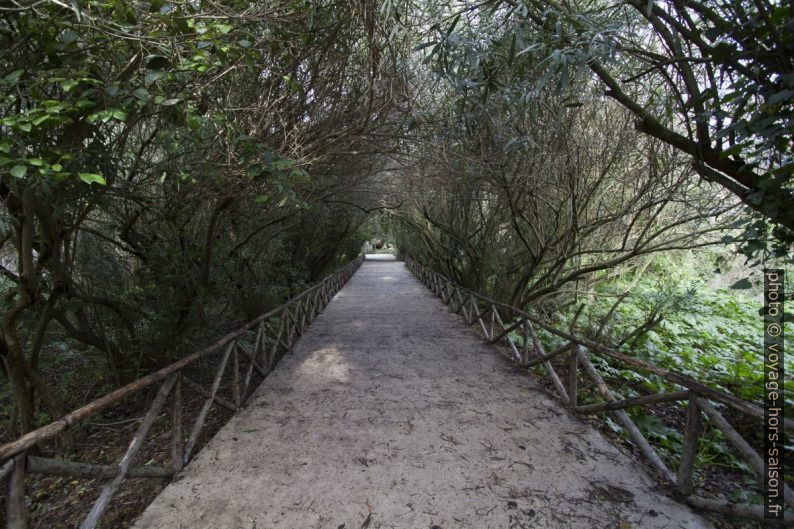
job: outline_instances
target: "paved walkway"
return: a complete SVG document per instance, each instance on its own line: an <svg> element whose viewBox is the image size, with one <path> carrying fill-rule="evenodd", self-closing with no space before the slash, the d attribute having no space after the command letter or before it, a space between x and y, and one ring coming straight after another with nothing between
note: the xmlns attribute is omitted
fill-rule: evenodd
<svg viewBox="0 0 794 529"><path fill-rule="evenodd" d="M642 466L625 455L590 426L576 418L482 340L414 278L402 263L391 260L368 260L257 391L246 409L237 414L144 512L135 528L233 529L306 528L356 529L399 528L411 529L492 528L689 528L712 527L688 509L662 494Z"/></svg>

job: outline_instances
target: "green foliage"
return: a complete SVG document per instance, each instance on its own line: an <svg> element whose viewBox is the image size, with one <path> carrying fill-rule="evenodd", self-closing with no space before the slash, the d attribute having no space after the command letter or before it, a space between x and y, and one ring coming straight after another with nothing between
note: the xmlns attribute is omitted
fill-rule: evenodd
<svg viewBox="0 0 794 529"><path fill-rule="evenodd" d="M633 0L609 6L595 2L552 3L532 0L516 4L503 2L450 15L448 23L432 25L426 42L419 47L437 74L457 78L456 101L471 107L495 92L506 91L524 101L551 87L560 98L559 110L581 107L594 93L613 99L635 115L638 130L660 140L689 156L694 170L706 181L718 183L745 203L748 214L740 241L741 251L749 257L789 257L794 243L794 217L791 213L794 142L794 70L791 62L782 58L792 56L794 37L791 10L779 3L764 1L658 3ZM517 136L508 145L516 148L524 143L524 136Z"/></svg>
<svg viewBox="0 0 794 529"><path fill-rule="evenodd" d="M101 368L85 375L97 391L129 381L183 355L244 320L282 302L356 255L364 239L359 233L372 197L362 189L380 155L349 156L372 144L366 135L381 126L396 102L393 93L401 75L390 51L385 51L385 21L368 26L355 6L336 0L320 3L286 0L259 5L236 1L218 4L84 0L80 2L31 4L4 11L0 23L0 238L5 276L13 285L6 290L0 335L15 406L22 411L17 427L28 431L44 416L34 413L41 395L32 391L25 366L43 374L45 382L58 386L69 377L55 377L51 368L64 354L55 345L61 341L83 351L88 364ZM35 341L38 325L46 326L45 340Z"/></svg>
<svg viewBox="0 0 794 529"><path fill-rule="evenodd" d="M759 405L763 405L763 321L759 315L760 299L752 299L728 290L716 289L700 284L689 287L686 303L665 313L665 318L659 325L631 344L631 354L683 374L718 389L734 394ZM655 303L659 295L658 290L647 284L638 286L631 300L618 309L612 324L613 334L628 333L644 319L648 305ZM649 390L656 391L662 389L653 377L643 381ZM794 359L788 357L786 369L794 369ZM786 401L794 406L794 398L787 395ZM794 326L787 324L788 333L794 330Z"/></svg>
<svg viewBox="0 0 794 529"><path fill-rule="evenodd" d="M587 337L616 346L627 336L637 337L624 344L621 349L632 356L691 378L712 388L732 394L760 406L764 405L763 322L759 312L762 306L761 292L753 284L750 291L724 288L733 281L715 281L711 264L715 259L723 262L724 272L741 273L741 269L731 271L720 252L679 252L658 257L637 277L629 273L599 284L580 315L576 329ZM631 408L627 411L643 433L673 467L678 464L683 440L682 429L686 414L686 402L654 408ZM594 365L611 387L624 397L678 390L677 386L656 375L630 369L607 357L591 355ZM696 463L698 468L714 465L753 475L752 468L740 458L719 428L708 427L701 438ZM787 378L784 382L787 416L791 416L794 405L794 381ZM541 340L551 349L564 344L564 340L540 330ZM663 314L663 319L650 329L639 334L634 333L653 314ZM556 325L567 326L573 318L573 307L558 315ZM599 402L601 398L595 392L582 394L582 403ZM749 427L743 434L753 442L758 441L756 428ZM787 355L784 362L787 372L794 370L794 357ZM616 434L626 435L622 427L608 420ZM630 292L613 311L613 306L620 293ZM786 322L784 331L790 335L794 329L791 322ZM759 500L748 493L736 500ZM610 317L605 325L604 318L608 313Z"/></svg>

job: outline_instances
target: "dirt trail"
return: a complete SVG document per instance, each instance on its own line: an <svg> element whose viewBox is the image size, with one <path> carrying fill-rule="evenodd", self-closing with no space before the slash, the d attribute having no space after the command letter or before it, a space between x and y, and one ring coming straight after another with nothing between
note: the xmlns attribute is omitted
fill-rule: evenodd
<svg viewBox="0 0 794 529"><path fill-rule="evenodd" d="M235 416L147 509L134 528L205 529L329 528L333 529L422 528L577 528L700 528L712 525L660 492L642 466L625 455L590 426L576 418L470 330L408 272L403 263L382 259L367 261L257 391L248 406Z"/></svg>

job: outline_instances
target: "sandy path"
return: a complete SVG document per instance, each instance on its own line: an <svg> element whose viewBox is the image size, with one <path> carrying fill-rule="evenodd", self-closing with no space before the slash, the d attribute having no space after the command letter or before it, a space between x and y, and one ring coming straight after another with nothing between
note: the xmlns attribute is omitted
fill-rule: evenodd
<svg viewBox="0 0 794 529"><path fill-rule="evenodd" d="M329 528L335 529L418 528L647 528L711 527L708 523L659 491L642 467L569 412L479 338L396 261L367 261L260 387L246 408L236 415L147 509L134 528L202 529Z"/></svg>

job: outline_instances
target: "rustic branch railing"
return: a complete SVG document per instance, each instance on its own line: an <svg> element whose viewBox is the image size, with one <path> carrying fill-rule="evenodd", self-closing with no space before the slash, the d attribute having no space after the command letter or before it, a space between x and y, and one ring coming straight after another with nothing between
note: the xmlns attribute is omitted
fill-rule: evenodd
<svg viewBox="0 0 794 529"><path fill-rule="evenodd" d="M719 402L753 418L763 420L764 412L762 408L729 394L708 387L682 375L629 356L594 342L557 329L525 311L497 302L461 286L407 257L406 264L410 271L456 313L460 313L469 325L477 323L490 343L502 342L508 346L515 361L523 367L542 365L564 404L575 413L609 412L621 423L630 438L662 479L674 485L676 492L685 501L696 508L778 524L782 521L764 520L764 506L702 497L694 494L693 472L699 438L703 431L703 414L724 434L740 456L762 477L764 472L763 459L709 401ZM663 402L688 401L683 447L677 472L672 472L626 412L626 408ZM655 374L679 386L682 390L622 399L610 389L590 359L590 354L602 355L619 361L634 370ZM579 405L579 369L593 382L603 399L602 403ZM536 332L536 326L566 340L566 344L549 353L545 352ZM563 381L550 362L554 358L565 355L569 358L567 380ZM794 493L784 484L783 502L790 507L794 507ZM499 310L518 316L518 321L507 325L502 320ZM786 526L794 526L794 515L788 509L782 522ZM794 432L794 422L784 419L781 426L789 433ZM514 339L510 334L519 330L522 338Z"/></svg>
<svg viewBox="0 0 794 529"><path fill-rule="evenodd" d="M26 529L28 517L25 500L25 474L108 479L89 513L80 525L81 529L96 528L125 478L169 478L179 472L190 460L213 404L231 411L238 411L256 389L252 383L254 371L263 379L304 330L325 307L334 295L350 278L364 260L363 254L343 268L284 304L260 316L227 335L211 346L190 355L158 371L114 391L44 426L0 447L0 480L6 481L6 528L11 529ZM26 454L34 447L54 438L63 432L139 392L158 383L161 385L120 461L113 466L40 457ZM171 467L149 465L133 467L134 461L154 423L171 395ZM205 398L185 441L183 430L182 390L186 386ZM186 375L186 368L213 358L218 360L211 387L206 389ZM218 394L225 375L231 390L231 402ZM248 351L244 342L248 336L253 339Z"/></svg>

